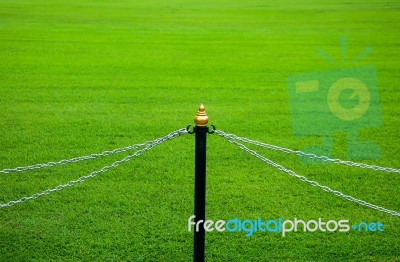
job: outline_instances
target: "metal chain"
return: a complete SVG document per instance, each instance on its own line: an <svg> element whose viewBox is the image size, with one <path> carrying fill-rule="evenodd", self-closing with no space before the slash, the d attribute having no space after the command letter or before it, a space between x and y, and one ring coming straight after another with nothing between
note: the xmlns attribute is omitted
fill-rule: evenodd
<svg viewBox="0 0 400 262"><path fill-rule="evenodd" d="M187 133L186 128L182 128L171 133L165 136L159 138L152 141L145 142L146 147L137 151L133 154L127 156L121 160L116 161L110 165L104 167L99 170L92 172L88 175L80 177L78 179L70 181L65 184L59 185L51 189L48 189L39 193L37 193L27 197L23 197L17 200L10 201L6 203L0 205L0 209L31 200L37 199L37 198L48 195L57 191L59 191L67 187L71 187L79 183L81 183L88 179L96 176L101 173L103 173L124 163L132 159L133 158L142 154L156 146L166 141L177 137Z"/></svg>
<svg viewBox="0 0 400 262"><path fill-rule="evenodd" d="M381 171L393 173L400 173L400 169L398 169L387 167L383 167L375 165L371 165L344 160L330 158L326 156L319 156L311 153L307 153L300 151L277 146L257 141L242 137L239 137L233 134L227 134L222 131L215 131L220 133L219 134L229 138L230 139L240 141L262 147L272 149L278 151L284 152L288 154L295 154L295 155L308 157L312 159L318 159L325 162L330 162L332 163L369 169Z"/></svg>
<svg viewBox="0 0 400 262"><path fill-rule="evenodd" d="M65 164L77 162L85 160L89 160L101 157L107 156L124 152L136 149L147 146L148 144L152 142L153 141L147 141L145 142L140 144L136 144L129 146L121 148L119 148L109 151L105 151L101 153L96 154L91 154L86 156L82 156L69 159L66 159L54 162L50 162L46 163L20 167L3 169L4 170L0 170L0 174L9 174L15 172L20 172L28 170L40 169L41 168L50 167L58 165L63 165Z"/></svg>
<svg viewBox="0 0 400 262"><path fill-rule="evenodd" d="M398 212L381 207L364 201L342 193L338 191L332 189L326 186L320 185L318 182L310 180L303 176L297 174L293 171L282 166L274 162L252 150L248 148L244 145L236 141L236 139L230 135L218 130L214 132L226 139L248 153L266 163L304 182L308 183L313 186L321 189L329 193L331 193L337 196L364 206L383 212L387 213L394 216L400 217L400 213Z"/></svg>

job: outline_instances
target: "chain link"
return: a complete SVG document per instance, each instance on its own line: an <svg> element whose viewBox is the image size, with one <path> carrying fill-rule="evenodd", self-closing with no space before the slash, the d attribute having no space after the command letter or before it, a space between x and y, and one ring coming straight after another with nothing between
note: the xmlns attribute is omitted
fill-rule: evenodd
<svg viewBox="0 0 400 262"><path fill-rule="evenodd" d="M251 155L272 166L279 170L280 170L296 178L313 186L321 189L326 192L331 193L337 196L364 206L383 212L387 213L394 216L400 217L400 213L375 205L359 199L353 197L332 189L326 186L321 185L317 182L309 179L303 176L299 175L293 171L282 166L274 162L252 150L248 148L244 145L238 142L237 141L236 136L224 133L223 131L218 131L218 130L214 132L226 139Z"/></svg>
<svg viewBox="0 0 400 262"><path fill-rule="evenodd" d="M375 165L371 165L344 160L330 158L326 156L319 156L311 153L307 153L300 151L277 146L257 141L242 137L239 137L233 134L228 134L221 131L216 131L221 135L227 138L234 140L240 141L258 146L278 151L284 152L288 154L294 154L300 156L304 156L313 159L318 159L325 162L328 162L350 166L363 168L368 169L393 173L400 173L400 169L398 169L387 167L383 167Z"/></svg>
<svg viewBox="0 0 400 262"><path fill-rule="evenodd" d="M142 154L156 146L166 141L177 137L187 133L187 129L183 128L172 132L167 135L154 140L145 142L145 148L139 150L132 154L127 156L121 160L116 161L110 165L104 167L99 170L92 172L88 175L80 177L78 179L70 181L65 184L59 185L51 189L48 189L39 193L37 193L27 197L23 197L17 200L10 201L6 203L0 205L0 209L31 200L37 199L37 198L48 195L57 191L59 191L67 187L70 187L83 182L88 179L96 176L101 173L103 173L124 163L132 159L133 158Z"/></svg>
<svg viewBox="0 0 400 262"><path fill-rule="evenodd" d="M135 150L139 148L147 146L148 144L152 142L153 141L147 141L145 142L140 144L136 144L129 146L121 148L119 148L109 151L105 151L101 153L96 154L91 154L86 156L82 156L69 159L64 159L59 161L46 163L20 167L3 169L4 170L0 170L0 174L9 174L15 172L21 172L29 170L39 169L47 167L50 167L58 165L62 165L70 163L73 163L81 161L94 159L124 152L132 150Z"/></svg>

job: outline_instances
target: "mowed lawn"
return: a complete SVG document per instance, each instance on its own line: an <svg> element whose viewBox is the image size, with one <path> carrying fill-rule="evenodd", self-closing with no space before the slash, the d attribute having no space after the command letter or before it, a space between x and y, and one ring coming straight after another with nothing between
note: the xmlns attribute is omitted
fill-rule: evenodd
<svg viewBox="0 0 400 262"><path fill-rule="evenodd" d="M400 148L399 143L400 1L318 1L204 0L137 1L85 0L0 0L0 169L53 161L99 152L154 139L191 123L200 103L204 103L211 123L226 132L294 149L299 149L320 142L320 136L299 137L293 136L286 80L287 75L369 65L376 67L380 99L382 125L378 128L359 130L360 138L378 143L382 151L380 160L366 160L362 162L400 168ZM39 199L0 210L0 261L192 261L193 233L187 231L187 220L193 213L194 136L186 134L161 145L119 167L81 184ZM379 221L384 224L384 232L314 233L290 233L283 237L279 234L257 232L247 238L244 232L206 233L206 261L320 261L337 260L372 261L396 261L400 259L400 218L361 206L329 194L274 169L215 135L208 135L207 218L214 220L245 219L275 219L334 220L347 219L354 223ZM400 212L400 175L336 165L303 165L293 156L257 148L260 153L309 178L349 195ZM0 204L31 195L78 178L124 157L126 153L93 161L0 176ZM346 133L334 132L334 157L346 158ZM347 35L347 54L343 64L338 39ZM368 45L373 48L371 53L352 65L351 61ZM332 65L315 53L319 47L338 63Z"/></svg>

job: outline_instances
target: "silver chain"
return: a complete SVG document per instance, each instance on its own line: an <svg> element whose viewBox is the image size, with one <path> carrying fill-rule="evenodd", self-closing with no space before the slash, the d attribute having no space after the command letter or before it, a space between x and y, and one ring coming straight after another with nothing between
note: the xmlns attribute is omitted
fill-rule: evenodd
<svg viewBox="0 0 400 262"><path fill-rule="evenodd" d="M234 140L240 141L258 146L278 151L284 152L288 154L294 154L300 156L304 156L313 159L318 159L325 162L329 162L333 163L356 167L381 171L393 173L400 173L400 169L398 169L387 167L383 167L375 165L371 165L344 160L330 158L326 156L319 156L311 153L307 153L300 151L277 146L257 141L242 137L239 137L233 134L227 134L221 131L217 131L222 135L227 138Z"/></svg>
<svg viewBox="0 0 400 262"><path fill-rule="evenodd" d="M331 193L337 196L364 206L383 212L387 213L394 216L400 217L400 213L396 212L397 211L390 210L364 201L342 193L338 191L332 189L326 186L320 185L318 182L310 180L303 176L297 174L293 171L286 168L268 159L254 151L248 148L244 145L238 142L234 136L227 134L222 131L218 130L214 132L226 139L240 148L253 156L274 167L302 181L310 184L315 187L319 188L329 193Z"/></svg>
<svg viewBox="0 0 400 262"><path fill-rule="evenodd" d="M82 156L69 159L64 159L59 161L46 163L20 167L3 169L4 170L0 170L0 174L7 174L15 172L20 172L24 171L37 169L59 165L62 165L81 161L94 159L96 158L103 157L124 152L131 150L132 150L147 146L148 144L152 142L153 141L147 141L145 142L140 144L136 144L129 146L108 151L105 151L101 153L96 154L91 154L86 156Z"/></svg>
<svg viewBox="0 0 400 262"><path fill-rule="evenodd" d="M6 203L0 205L0 209L31 200L37 199L37 198L48 195L57 191L59 191L67 187L70 187L83 182L88 179L96 176L101 173L103 173L124 163L132 159L133 158L142 154L156 146L166 141L177 137L187 133L187 129L183 128L172 132L165 136L159 138L152 141L145 142L145 147L139 150L132 154L127 156L121 160L116 161L110 165L104 167L99 170L92 172L88 175L79 177L78 179L70 181L65 184L59 185L51 189L48 189L39 193L37 193L27 197L23 197L17 200L10 201Z"/></svg>

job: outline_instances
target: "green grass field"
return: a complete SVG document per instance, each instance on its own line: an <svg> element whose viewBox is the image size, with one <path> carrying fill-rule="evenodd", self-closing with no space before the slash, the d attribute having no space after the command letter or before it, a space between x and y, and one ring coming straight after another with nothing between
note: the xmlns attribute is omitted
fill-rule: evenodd
<svg viewBox="0 0 400 262"><path fill-rule="evenodd" d="M320 141L320 136L294 137L285 77L292 74L329 70L351 66L349 61L368 45L374 50L353 66L376 65L382 117L382 127L361 130L361 138L379 143L382 153L381 159L362 162L400 168L399 129L400 29L400 1L302 1L288 0L271 2L258 0L177 1L41 0L0 0L0 169L58 160L99 152L154 139L191 123L200 103L204 103L211 124L226 132L295 149ZM187 231L187 220L193 213L194 136L187 134L163 144L121 166L84 183L36 200L0 209L0 261L192 261L193 233ZM363 221L384 223L384 232L314 233L293 232L282 238L280 234L256 232L249 238L244 233L212 232L206 235L206 261L348 261L400 261L400 219L347 201L304 183L263 163L215 135L208 136L207 188L207 217L212 220L237 218L246 219L311 219ZM259 149L260 153L309 178L354 197L400 212L400 178L399 174L378 172L336 165L301 165L297 157ZM123 154L93 161L0 176L0 203L31 195L88 174L126 155ZM346 158L345 133L337 132L334 136L334 157ZM343 35L348 37L347 60L341 65L338 38ZM340 63L333 66L315 54L319 47Z"/></svg>

